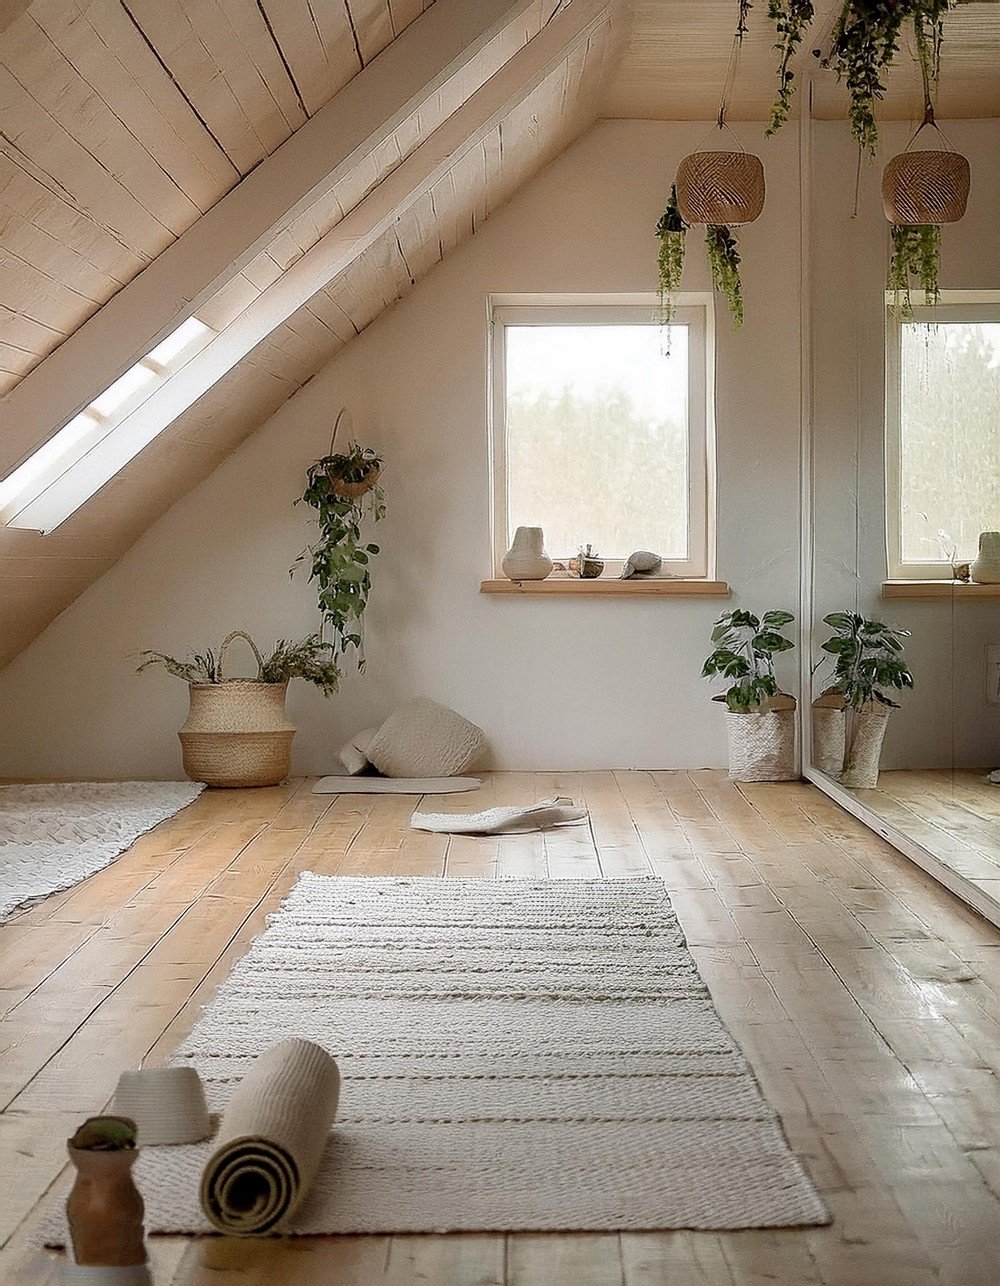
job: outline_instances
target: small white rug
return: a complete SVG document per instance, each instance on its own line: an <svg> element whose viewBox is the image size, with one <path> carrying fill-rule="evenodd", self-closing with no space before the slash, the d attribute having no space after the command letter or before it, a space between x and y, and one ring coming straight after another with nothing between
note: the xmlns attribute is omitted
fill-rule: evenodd
<svg viewBox="0 0 1000 1286"><path fill-rule="evenodd" d="M478 789L482 784L480 779L468 777L423 778L392 778L370 775L324 776L313 786L313 794L446 794L467 792Z"/></svg>
<svg viewBox="0 0 1000 1286"><path fill-rule="evenodd" d="M119 782L38 784L0 787L0 922L16 908L76 884L110 864L139 837L192 802L205 788L198 782Z"/></svg>
<svg viewBox="0 0 1000 1286"><path fill-rule="evenodd" d="M476 813L431 813L413 812L410 822L411 828L436 833L479 835L524 833L579 823L589 820L588 808L575 805L571 798L557 796L532 805L496 807Z"/></svg>
<svg viewBox="0 0 1000 1286"><path fill-rule="evenodd" d="M196 1065L204 1079L210 1109L221 1112L252 1059L274 1042L293 1034L317 1042L335 1055L343 1077L340 1105L317 1181L289 1230L301 1234L509 1230L730 1229L825 1223L827 1213L739 1049L719 1018L687 949L663 881L654 878L601 881L476 880L343 878L306 874L208 1006L175 1061ZM200 1176L213 1144L143 1149L136 1168L149 1231L209 1233L198 1199ZM57 1245L59 1220L46 1231Z"/></svg>

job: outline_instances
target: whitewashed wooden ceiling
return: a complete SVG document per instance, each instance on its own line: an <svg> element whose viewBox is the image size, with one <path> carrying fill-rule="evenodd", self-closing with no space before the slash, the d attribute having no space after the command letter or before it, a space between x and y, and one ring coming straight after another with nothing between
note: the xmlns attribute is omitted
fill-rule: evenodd
<svg viewBox="0 0 1000 1286"><path fill-rule="evenodd" d="M619 69L607 88L601 115L622 118L712 120L716 114L736 26L737 0L634 0L631 32ZM941 117L1000 117L1000 4L995 0L961 0L945 20L939 113ZM754 0L729 116L732 120L766 121L775 92L774 30L767 16L767 0ZM845 115L846 95L831 71L823 71L809 51L818 47L826 53L835 16L841 7L837 0L816 0L812 34L796 64L797 73L811 73L814 87L813 116L835 120ZM920 83L914 62L905 49L888 80L886 98L879 111L880 118L908 120L921 115Z"/></svg>
<svg viewBox="0 0 1000 1286"><path fill-rule="evenodd" d="M280 161L282 144L369 63L362 77L378 74L377 55L411 25L419 38L421 0L138 0L31 0L0 34L0 80L6 96L0 129L5 227L0 242L0 365L10 411L0 430L17 435L22 405L66 352L143 284L142 269L167 248L183 250L185 233L247 175ZM303 268L346 219L382 202L425 151L445 150L435 176L380 234L331 277L317 276L315 292L289 316L278 314L270 333L79 511L50 535L0 528L0 666L13 657L128 548L158 516L207 474L354 336L401 296L595 119L602 86L626 35L621 0L528 0L475 58L463 63L333 185L309 202L221 288L197 306L197 316L224 335L294 270ZM456 131L464 120L479 124L472 147ZM563 50L557 43L561 23L577 35Z"/></svg>

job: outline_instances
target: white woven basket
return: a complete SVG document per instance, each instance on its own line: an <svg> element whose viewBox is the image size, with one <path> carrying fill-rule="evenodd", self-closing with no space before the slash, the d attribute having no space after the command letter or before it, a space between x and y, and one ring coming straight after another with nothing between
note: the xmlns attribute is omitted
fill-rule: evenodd
<svg viewBox="0 0 1000 1286"><path fill-rule="evenodd" d="M812 704L812 763L815 768L833 778L839 778L844 767L846 736L846 712L842 700L837 704L825 695Z"/></svg>
<svg viewBox="0 0 1000 1286"><path fill-rule="evenodd" d="M727 712L726 717L729 752L729 779L742 782L788 781L798 777L795 767L795 709L791 708L747 713Z"/></svg>
<svg viewBox="0 0 1000 1286"><path fill-rule="evenodd" d="M841 780L844 785L853 789L875 789L878 784L882 747L888 723L889 708L878 705L869 705L854 714L852 721L851 739Z"/></svg>

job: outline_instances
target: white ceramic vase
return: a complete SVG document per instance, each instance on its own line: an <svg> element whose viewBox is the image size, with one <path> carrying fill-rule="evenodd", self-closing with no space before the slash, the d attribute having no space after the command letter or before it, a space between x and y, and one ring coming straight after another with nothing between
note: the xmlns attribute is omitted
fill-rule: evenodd
<svg viewBox="0 0 1000 1286"><path fill-rule="evenodd" d="M979 553L977 558L971 566L971 579L977 583L992 584L1000 583L1000 532L982 532L979 538Z"/></svg>
<svg viewBox="0 0 1000 1286"><path fill-rule="evenodd" d="M513 581L524 580L542 580L549 576L553 568L553 562L546 552L544 546L543 530L539 527L520 526L516 530L512 544L501 564L504 574Z"/></svg>

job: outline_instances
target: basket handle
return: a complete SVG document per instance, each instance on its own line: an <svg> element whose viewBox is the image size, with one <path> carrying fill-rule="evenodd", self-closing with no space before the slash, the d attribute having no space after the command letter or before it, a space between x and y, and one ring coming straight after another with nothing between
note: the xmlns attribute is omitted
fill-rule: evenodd
<svg viewBox="0 0 1000 1286"><path fill-rule="evenodd" d="M932 105L928 103L925 107L924 117L907 144L904 151L909 151L921 132L928 126L937 131L950 150L954 150L953 144L936 120L935 113Z"/></svg>
<svg viewBox="0 0 1000 1286"><path fill-rule="evenodd" d="M343 407L338 413L335 421L328 454L333 456L334 450L334 446L341 423L344 417L347 416L349 424L351 419L348 407Z"/></svg>
<svg viewBox="0 0 1000 1286"><path fill-rule="evenodd" d="M263 668L263 659L256 645L248 633L242 630L233 630L223 641L219 650L218 673L220 682L225 682L224 667L224 660L229 647L235 639L240 638L246 641L253 653L258 664L258 674Z"/></svg>

